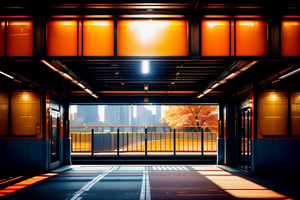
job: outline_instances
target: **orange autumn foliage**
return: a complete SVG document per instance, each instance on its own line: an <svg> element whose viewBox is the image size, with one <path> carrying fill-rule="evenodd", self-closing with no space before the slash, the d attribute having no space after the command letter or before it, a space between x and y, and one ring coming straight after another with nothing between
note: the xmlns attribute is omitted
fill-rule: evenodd
<svg viewBox="0 0 300 200"><path fill-rule="evenodd" d="M194 127L198 129L200 132L201 128L208 128L210 131L215 132L217 131L218 121L218 106L195 105L194 105L190 106L168 106L164 112L163 118L159 119L163 122L167 123L173 128Z"/></svg>

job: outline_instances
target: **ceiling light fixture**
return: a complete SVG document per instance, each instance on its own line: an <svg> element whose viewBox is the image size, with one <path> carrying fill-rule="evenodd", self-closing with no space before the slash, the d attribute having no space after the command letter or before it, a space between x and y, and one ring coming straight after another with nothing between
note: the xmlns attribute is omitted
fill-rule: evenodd
<svg viewBox="0 0 300 200"><path fill-rule="evenodd" d="M68 80L69 80L74 84L81 88L86 92L95 98L98 98L98 96L92 92L89 88L89 86L85 86L87 85L82 82L84 81L77 80L70 75L71 73L74 77L75 74L70 70L69 69L69 73L64 72L58 69L54 66L48 62L44 60L41 60L41 62L47 66L47 67L56 72L61 76Z"/></svg>
<svg viewBox="0 0 300 200"><path fill-rule="evenodd" d="M297 69L292 71L277 78L280 80L284 79L297 73L300 72L300 68Z"/></svg>
<svg viewBox="0 0 300 200"><path fill-rule="evenodd" d="M0 70L0 74L1 74L11 79L16 79L14 77L5 73L1 71Z"/></svg>
<svg viewBox="0 0 300 200"><path fill-rule="evenodd" d="M142 63L142 73L144 74L148 74L150 71L150 62L147 60L143 60Z"/></svg>
<svg viewBox="0 0 300 200"><path fill-rule="evenodd" d="M247 70L257 63L259 61L255 60L253 61L248 63L244 65L243 66L244 62L239 62L230 70L226 71L222 74L221 74L220 78L216 78L218 79L212 82L211 82L205 90L196 97L199 98L200 98L211 92L212 90L216 88L222 84L226 83L227 81L232 79L241 73ZM235 68L233 69L238 68L238 69L234 71L232 69Z"/></svg>

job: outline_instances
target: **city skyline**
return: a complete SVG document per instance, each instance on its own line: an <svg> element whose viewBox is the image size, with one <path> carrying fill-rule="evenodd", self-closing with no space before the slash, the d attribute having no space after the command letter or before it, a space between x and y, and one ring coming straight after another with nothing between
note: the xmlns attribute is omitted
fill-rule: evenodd
<svg viewBox="0 0 300 200"><path fill-rule="evenodd" d="M163 115L163 113L167 106L157 105L98 105L70 105L70 115L71 123L76 124L93 124L97 123L110 124L134 125L139 124L148 125L152 124L153 125L159 125L164 124L159 120ZM91 116L95 116L97 111L97 120L90 119ZM137 117L142 116L144 117Z"/></svg>

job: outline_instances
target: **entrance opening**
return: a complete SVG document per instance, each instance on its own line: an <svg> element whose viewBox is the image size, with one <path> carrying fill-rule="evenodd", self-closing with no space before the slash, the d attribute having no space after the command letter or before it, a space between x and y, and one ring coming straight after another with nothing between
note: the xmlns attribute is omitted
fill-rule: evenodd
<svg viewBox="0 0 300 200"><path fill-rule="evenodd" d="M194 155L200 156L211 155L216 155L217 152L216 143L218 127L218 105L70 105L70 130L72 142L72 156L87 156L91 157L112 156L134 156L138 155L147 156L157 155L161 156Z"/></svg>

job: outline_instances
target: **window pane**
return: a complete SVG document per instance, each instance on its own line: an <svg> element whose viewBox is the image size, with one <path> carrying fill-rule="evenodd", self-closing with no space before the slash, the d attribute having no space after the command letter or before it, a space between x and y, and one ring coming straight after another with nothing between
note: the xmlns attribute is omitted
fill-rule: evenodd
<svg viewBox="0 0 300 200"><path fill-rule="evenodd" d="M253 20L237 20L236 23L236 56L263 56L267 55L267 47L268 49L267 40L267 25L265 21Z"/></svg>
<svg viewBox="0 0 300 200"><path fill-rule="evenodd" d="M281 52L282 56L300 56L300 21L282 21L281 46L282 47Z"/></svg>
<svg viewBox="0 0 300 200"><path fill-rule="evenodd" d="M32 21L24 20L9 20L7 23L7 56L32 56L33 54L33 23Z"/></svg>
<svg viewBox="0 0 300 200"><path fill-rule="evenodd" d="M5 21L0 21L0 56L4 56L5 54Z"/></svg>
<svg viewBox="0 0 300 200"><path fill-rule="evenodd" d="M230 40L229 20L205 20L203 21L202 22L202 55L205 56L229 56Z"/></svg>
<svg viewBox="0 0 300 200"><path fill-rule="evenodd" d="M299 127L300 121L300 92L296 92L291 94L291 135L296 136L300 136L300 125Z"/></svg>
<svg viewBox="0 0 300 200"><path fill-rule="evenodd" d="M258 132L260 136L275 135L287 135L288 127L288 97L287 93L283 92L265 92L259 94L258 99Z"/></svg>
<svg viewBox="0 0 300 200"><path fill-rule="evenodd" d="M188 24L186 20L119 20L118 23L118 55L121 56L188 56Z"/></svg>
<svg viewBox="0 0 300 200"><path fill-rule="evenodd" d="M14 135L28 135L35 136L41 133L40 130L40 98L39 93L31 92L14 92L12 93L11 102L11 134Z"/></svg>
<svg viewBox="0 0 300 200"><path fill-rule="evenodd" d="M77 56L77 21L75 20L56 20L54 21L50 21L48 22L47 31L47 55L50 56Z"/></svg>
<svg viewBox="0 0 300 200"><path fill-rule="evenodd" d="M86 20L85 22L84 20L83 35L83 55L86 56L113 56L114 52L114 24L113 20Z"/></svg>
<svg viewBox="0 0 300 200"><path fill-rule="evenodd" d="M0 136L7 135L8 133L8 110L9 100L8 93L6 92L0 92Z"/></svg>

